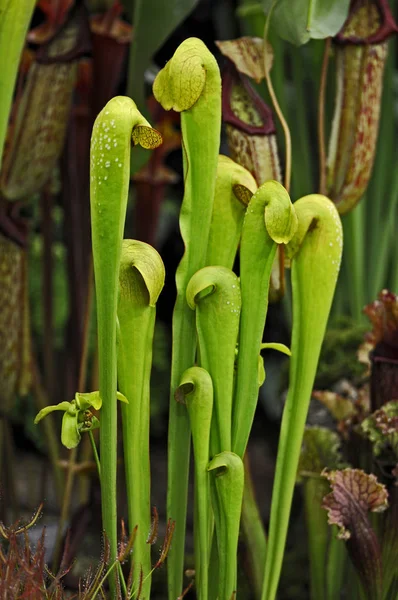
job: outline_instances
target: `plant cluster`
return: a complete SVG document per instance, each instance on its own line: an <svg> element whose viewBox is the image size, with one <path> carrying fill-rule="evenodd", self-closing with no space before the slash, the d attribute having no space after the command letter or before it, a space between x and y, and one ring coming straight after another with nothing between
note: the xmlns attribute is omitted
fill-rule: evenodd
<svg viewBox="0 0 398 600"><path fill-rule="evenodd" d="M154 79L151 112L158 117L153 128L144 113L139 89L136 100L109 92L96 99L89 158L92 263L85 262L88 297L79 313L82 335L78 343L75 399L54 404L46 403L32 355L27 317L25 233L9 208L44 187L62 149L77 73L88 47L88 18L82 3L60 12L61 29L40 27L29 34L42 46L17 95L1 178L2 209L0 224L8 287L19 301L20 322L4 348L6 385L3 391L7 413L17 387L23 391L33 383L42 403L35 424L44 419L60 496L65 495L60 525L66 522L78 447L87 432L100 481L105 551L97 572L89 577L78 598L105 596L105 581L111 598L151 598L152 573L167 560L168 600L180 599L193 587L199 600L231 600L238 595L238 541L242 530L249 550L253 592L259 600L273 600L277 597L297 479L302 483L308 535L311 598L333 600L341 596L347 551L359 579L346 585L352 597L393 600L397 595L398 575L396 564L398 431L397 388L397 296L385 290L367 311L376 325L363 355L371 350L370 386L353 391L353 400L330 391L314 393L336 420L336 429L305 428L322 346L335 294L343 252L343 216L347 254L355 259L359 203L369 184L375 157L388 38L397 28L386 0L320 2L297 0L292 18L287 0L264 1L261 14L263 40L250 36L216 43L227 62L222 75L215 57L198 37L185 39ZM153 566L151 551L158 529L156 508L151 518L150 403L156 306L167 276L162 258L152 244L124 237L131 179L161 191L173 177L162 164L165 153L182 143L184 195L178 220L185 250L176 272L176 301L173 313L168 442L167 527L160 557ZM272 62L278 60L268 41L272 31L300 46L312 38L325 40L319 87L319 190L291 201L292 151L291 133L272 81ZM265 370L261 351L276 350L289 356L289 385L281 423L268 532L261 521L252 486L246 453ZM58 575L45 574L43 536L34 552L28 545L27 527L0 528L7 550L0 550L5 589L17 597L62 598L63 562ZM278 342L262 342L269 304L285 296L285 268L291 269L287 291L292 323L290 348ZM194 577L188 588L184 583L188 489L191 448L194 468ZM97 328L98 391L86 393L92 274L94 278ZM118 542L118 437L123 443L129 535L122 524L122 542ZM62 411L61 443L72 452L65 483L60 473L57 444L48 414ZM333 54L335 69L335 103L326 152L328 68ZM121 43L129 34L113 8L111 37ZM48 389L53 389L51 351L44 355ZM49 108L41 91L53 79L56 92ZM223 120L231 157L219 153ZM285 160L281 169L277 139L279 125L283 133ZM243 19L257 11L243 2L239 9ZM138 1L135 14L138 40L140 19L145 10ZM177 120L167 112L180 113L180 134L169 126ZM106 23L93 19L89 25L97 35ZM22 19L23 30L12 48L15 55L28 24ZM137 43L132 46L131 64L137 69ZM153 152L144 168L141 150ZM0 130L0 150L5 140L3 117ZM121 565L126 559L131 563L127 578ZM382 519L371 518L368 513L386 511ZM41 125L32 117L44 111ZM361 296L357 294L352 312L356 312ZM55 564L61 551L58 539ZM99 428L99 453L95 434Z"/></svg>

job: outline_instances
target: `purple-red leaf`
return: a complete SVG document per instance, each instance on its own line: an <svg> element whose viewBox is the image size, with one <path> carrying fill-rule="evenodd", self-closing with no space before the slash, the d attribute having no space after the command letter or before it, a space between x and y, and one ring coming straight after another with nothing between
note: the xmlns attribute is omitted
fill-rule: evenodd
<svg viewBox="0 0 398 600"><path fill-rule="evenodd" d="M387 290L383 290L376 301L366 306L364 312L372 322L373 329L366 337L366 341L373 345L373 349L370 354L371 364L371 402L373 410L380 409L385 403L398 399L398 296Z"/></svg>
<svg viewBox="0 0 398 600"><path fill-rule="evenodd" d="M369 520L368 512L380 512L385 510L388 505L386 487L379 483L374 475L368 475L364 471L356 469L345 469L341 471L324 472L323 475L329 480L332 490L324 499L323 506L328 512L328 523L337 525L339 529L338 537L347 541L347 550L360 578L362 585L372 599L380 600L382 592L382 573L380 544Z"/></svg>
<svg viewBox="0 0 398 600"><path fill-rule="evenodd" d="M385 288L379 294L377 300L365 306L363 311L372 323L373 328L371 332L366 336L366 340L375 347L379 342L383 342L391 346L398 347L398 296Z"/></svg>
<svg viewBox="0 0 398 600"><path fill-rule="evenodd" d="M160 553L160 557L152 569L157 569L163 564L167 557L170 548L175 527L175 521L169 519L166 528L166 532L163 543Z"/></svg>
<svg viewBox="0 0 398 600"><path fill-rule="evenodd" d="M158 534L159 517L158 512L156 506L153 506L152 511L152 518L151 527L148 538L147 538L146 542L151 545L155 544L157 540Z"/></svg>
<svg viewBox="0 0 398 600"><path fill-rule="evenodd" d="M339 534L339 538L348 540L351 536L355 527L355 522L359 516L366 518L368 511L375 512L383 512L388 506L388 495L385 486L379 483L374 475L370 475L359 469L350 469L348 468L341 471L324 472L323 475L330 481L332 492L325 497L323 505L328 512L329 523L337 525L340 529Z"/></svg>
<svg viewBox="0 0 398 600"><path fill-rule="evenodd" d="M334 39L337 43L361 45L382 43L387 40L393 33L397 32L397 26L387 0L355 0L351 2L350 14L342 29Z"/></svg>

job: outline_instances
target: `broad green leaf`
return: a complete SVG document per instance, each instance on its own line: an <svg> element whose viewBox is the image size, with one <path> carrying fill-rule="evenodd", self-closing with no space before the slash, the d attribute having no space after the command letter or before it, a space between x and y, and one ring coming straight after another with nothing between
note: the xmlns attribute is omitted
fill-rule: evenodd
<svg viewBox="0 0 398 600"><path fill-rule="evenodd" d="M299 46L306 43L311 39L322 39L336 35L343 25L348 15L350 0L280 0L275 3L275 7L271 19L271 27L284 39L295 45ZM269 0L263 0L264 10L269 10Z"/></svg>
<svg viewBox="0 0 398 600"><path fill-rule="evenodd" d="M85 410L92 407L96 410L100 409L102 405L102 401L100 395L98 391L93 391L95 392L83 393L77 392L75 395L76 404L79 410Z"/></svg>
<svg viewBox="0 0 398 600"><path fill-rule="evenodd" d="M55 405L51 405L44 408L40 410L40 411L35 418L34 423L37 424L46 416L50 413L56 411L68 411L74 408L72 403L70 402L65 401Z"/></svg>
<svg viewBox="0 0 398 600"><path fill-rule="evenodd" d="M25 41L26 34L35 4L34 0L1 0L0 5L0 53L3 58L0 73L0 167L1 165L3 147L5 140L8 120L18 68L20 58Z"/></svg>
<svg viewBox="0 0 398 600"><path fill-rule="evenodd" d="M63 416L62 422L61 435L61 442L66 448L71 449L75 447L79 444L81 437L78 427L78 413L72 414L69 412L65 412Z"/></svg>

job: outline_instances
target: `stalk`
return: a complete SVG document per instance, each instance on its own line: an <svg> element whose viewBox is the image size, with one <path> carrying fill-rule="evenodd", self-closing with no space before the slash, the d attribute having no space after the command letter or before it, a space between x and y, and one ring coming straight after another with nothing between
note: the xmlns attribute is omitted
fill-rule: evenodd
<svg viewBox="0 0 398 600"><path fill-rule="evenodd" d="M371 271L372 279L372 285L368 292L368 298L375 297L380 290L387 287L388 289L397 290L398 277L396 268L394 268L395 262L394 256L396 219L398 202L398 170L395 170L391 187L391 189L387 194L389 201L388 206L386 206L386 216L382 223L372 248L371 254L374 259L374 267ZM388 273L391 263L394 269L392 282L389 280Z"/></svg>
<svg viewBox="0 0 398 600"><path fill-rule="evenodd" d="M273 86L269 68L267 64L268 59L268 55L266 47L269 27L276 2L274 1L268 13L264 27L263 43L264 51L264 68L265 78L269 95L271 99L275 113L276 113L283 131L285 143L285 169L284 184L287 191L290 192L291 174L292 151L291 142L291 137L290 130L283 113Z"/></svg>
<svg viewBox="0 0 398 600"><path fill-rule="evenodd" d="M255 492L250 472L249 455L247 451L244 458L245 476L242 509L242 513L241 517L242 521L241 525L249 556L250 566L250 570L253 580L253 588L257 599L261 597L262 585L264 574L264 566L265 562L267 541L261 516L255 496Z"/></svg>
<svg viewBox="0 0 398 600"><path fill-rule="evenodd" d="M43 301L43 328L44 346L43 351L44 373L44 381L46 390L50 400L53 400L54 392L54 304L53 288L54 282L53 245L53 235L54 237L52 212L53 204L53 198L48 185L42 192L40 205L41 213L41 224L43 240L43 260L42 279Z"/></svg>
<svg viewBox="0 0 398 600"><path fill-rule="evenodd" d="M327 515L322 506L322 499L329 492L329 487L326 481L319 477L307 477L304 483L304 496L307 530L310 567L310 582L311 600L326 600L326 568L329 560L328 553L329 526L327 520Z"/></svg>
<svg viewBox="0 0 398 600"><path fill-rule="evenodd" d="M330 55L331 39L327 38L325 41L323 56L319 89L318 108L318 120L317 124L318 140L319 162L319 193L324 194L326 193L326 153L325 130L326 91L327 81L327 77Z"/></svg>
<svg viewBox="0 0 398 600"><path fill-rule="evenodd" d="M258 358L268 306L268 294L271 271L278 243L286 243L291 239L297 227L297 219L288 194L281 184L271 181L262 185L253 196L248 207L243 226L240 256L240 279L242 299L242 306L239 336L239 346L232 425L232 450L243 458L250 432L256 408L258 396Z"/></svg>
<svg viewBox="0 0 398 600"><path fill-rule="evenodd" d="M263 36L265 17L263 7L259 2L253 2L253 0L239 0L237 11L237 15L241 23L244 35L259 37Z"/></svg>
<svg viewBox="0 0 398 600"><path fill-rule="evenodd" d="M165 272L163 263L158 253L150 246L142 242L131 240L123 240L119 275L120 287L118 306L118 345L117 349L118 381L120 390L128 400L128 404L124 404L122 408L124 458L126 475L129 527L130 533L138 525L134 546L133 589L138 589L142 577L142 593L144 598L150 598L151 578L151 547L147 540L151 524L150 475L149 435L150 419L150 378L152 362L152 350L156 311L155 305L164 283Z"/></svg>
<svg viewBox="0 0 398 600"><path fill-rule="evenodd" d="M71 449L68 458L66 478L60 518L52 561L52 568L57 571L59 564L62 539L69 515L73 491L74 478L76 471L77 447ZM79 367L79 375L77 383L77 389L82 391L85 387L87 374L89 343L90 327L92 314L93 300L92 263L91 262L88 277L88 296L86 302L82 338L82 348ZM92 430L87 433L93 439Z"/></svg>
<svg viewBox="0 0 398 600"><path fill-rule="evenodd" d="M185 252L176 272L177 297L173 317L173 338L168 441L168 487L167 506L168 518L176 522L173 544L168 557L168 591L170 600L174 600L182 593L182 589L190 447L190 432L189 419L185 407L174 401L174 393L185 370L194 365L196 349L195 316L188 306L185 296L187 284L194 273L205 265L214 197L221 124L221 82L218 66L214 58L201 41L195 38L190 38L182 43L164 69L160 71L154 83L153 90L155 97L166 110L172 109L181 112L181 128L184 148L183 159L185 190L180 216L180 228L185 247Z"/></svg>
<svg viewBox="0 0 398 600"><path fill-rule="evenodd" d="M116 356L116 325L119 267L130 176L130 148L132 141L146 148L155 147L161 143L160 134L152 129L139 112L131 99L124 97L116 97L109 102L100 113L95 121L91 142L90 192L91 202L92 240L97 306L99 374L99 392L102 400L100 442L102 511L104 532L110 543L111 561L117 558L117 514L116 493L117 459L117 416L116 395L117 391ZM115 573L111 579L111 588L115 593Z"/></svg>
<svg viewBox="0 0 398 600"><path fill-rule="evenodd" d="M56 430L52 416L47 419L43 422L45 436L46 440L47 450L53 470L54 476L55 490L58 504L61 506L64 493L65 483L65 478L59 463L60 457L60 446L55 432ZM32 389L34 394L36 407L42 410L48 405L48 399L41 380L39 370L35 361L33 361L32 368Z"/></svg>
<svg viewBox="0 0 398 600"><path fill-rule="evenodd" d="M291 348L292 354L290 365L290 382L288 395L283 413L272 499L270 526L262 596L262 600L274 600L278 586L282 564L300 452L311 394L320 352L340 266L342 249L342 227L336 208L330 200L323 196L314 194L300 199L294 204L298 219L298 231L288 246L288 254L292 257L293 327Z"/></svg>
<svg viewBox="0 0 398 600"><path fill-rule="evenodd" d="M312 191L314 187L313 183L312 160L312 141L309 136L310 126L308 104L307 96L308 92L308 83L305 82L305 74L306 66L304 62L302 53L293 51L291 54L293 81L295 92L295 101L293 107L293 114L291 114L290 127L293 141L292 144L292 160L294 165L301 165L293 170L292 177L292 196L296 197L300 197Z"/></svg>
<svg viewBox="0 0 398 600"><path fill-rule="evenodd" d="M179 386L176 391L176 399L186 405L189 416L192 433L195 467L195 575L197 595L199 600L208 600L209 594L208 576L210 555L211 525L209 476L207 469L209 458L210 430L213 406L213 387L211 378L207 371L199 367L192 367L184 373Z"/></svg>
<svg viewBox="0 0 398 600"><path fill-rule="evenodd" d="M212 456L226 450L231 451L231 430L235 351L238 335L241 304L241 297L238 277L229 269L219 266L210 266L200 270L191 279L187 288L187 301L191 309L196 311L196 325L199 345L200 365L208 371L212 379L214 387L214 413L211 440L211 452Z"/></svg>
<svg viewBox="0 0 398 600"><path fill-rule="evenodd" d="M363 239L364 225L364 211L366 198L363 198L362 202L349 213L343 217L344 236L345 244L343 260L343 271L345 280L350 288L350 292L348 297L351 315L355 320L359 322L363 319L362 310L366 302L363 273L364 275L365 255L365 240Z"/></svg>
<svg viewBox="0 0 398 600"><path fill-rule="evenodd" d="M341 597L341 593L347 561L347 553L345 543L337 537L337 526L332 526L330 540L328 550L328 557L326 571L326 596L327 600L339 600Z"/></svg>
<svg viewBox="0 0 398 600"><path fill-rule="evenodd" d="M236 595L237 577L237 554L240 520L242 506L244 479L244 469L242 460L235 454L231 452L222 452L214 457L208 467L211 477L212 506L214 513L219 561L218 588L218 600L230 600Z"/></svg>

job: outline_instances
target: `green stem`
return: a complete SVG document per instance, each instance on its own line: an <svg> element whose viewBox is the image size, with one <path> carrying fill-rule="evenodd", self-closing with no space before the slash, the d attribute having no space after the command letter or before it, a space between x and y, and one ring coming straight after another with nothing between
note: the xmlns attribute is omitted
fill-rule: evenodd
<svg viewBox="0 0 398 600"><path fill-rule="evenodd" d="M88 433L89 438L91 445L93 453L93 454L97 468L98 475L100 482L101 480L101 467L99 457L95 440L93 434L91 430L89 430Z"/></svg>
<svg viewBox="0 0 398 600"><path fill-rule="evenodd" d="M54 572L57 572L60 564L62 545L62 541L66 524L68 519L68 514L72 496L75 470L74 470L77 454L77 447L71 449L69 456L67 473L61 512L59 520L57 535L52 562L52 568Z"/></svg>
<svg viewBox="0 0 398 600"><path fill-rule="evenodd" d="M266 537L264 527L255 496L254 488L249 468L248 454L247 451L244 458L245 476L242 511L242 530L249 555L254 592L257 599L261 598L262 585L264 576L264 568L266 553Z"/></svg>
<svg viewBox="0 0 398 600"><path fill-rule="evenodd" d="M271 31L269 31L269 38L274 54L273 67L272 65L273 78L272 82L276 97L278 101L282 114L287 114L287 100L286 87L287 83L286 66L286 50L290 50L290 45L280 38L278 34L271 27ZM282 153L286 150L284 136L279 136L281 141L280 148L280 153ZM280 129L280 133L283 134L283 130L278 122ZM260 38L263 34L263 29L259 36Z"/></svg>
<svg viewBox="0 0 398 600"><path fill-rule="evenodd" d="M322 195L311 195L298 200L294 205L298 218L298 226L297 233L288 246L289 255L292 256L293 322L290 369L290 384L282 420L272 498L270 526L262 596L262 600L274 600L277 590L281 571L300 452L308 409L321 347L334 292L341 259L342 245L342 232L341 223L336 209L332 202Z"/></svg>
<svg viewBox="0 0 398 600"><path fill-rule="evenodd" d="M53 237L54 233L53 228L53 197L48 187L46 187L41 194L41 227L43 243L43 261L42 278L43 302L42 308L43 312L43 342L44 384L50 401L54 400L54 325L53 321L54 313L54 295L53 291L54 285Z"/></svg>
<svg viewBox="0 0 398 600"><path fill-rule="evenodd" d="M252 0L239 0L237 11L237 15L241 23L244 34L245 35L257 37L262 37L264 31L265 17L263 7L260 2L255 2Z"/></svg>
<svg viewBox="0 0 398 600"><path fill-rule="evenodd" d="M197 595L199 600L208 600L208 581L211 531L210 508L210 495L209 476L207 469L209 458L210 431L213 405L213 387L211 378L207 371L199 367L192 367L184 373L176 393L176 400L186 404L191 426L194 452L195 468L195 521L194 525L195 533L195 575Z"/></svg>
<svg viewBox="0 0 398 600"><path fill-rule="evenodd" d="M155 147L161 143L161 135L150 128L149 124L142 116L131 99L124 97L116 97L107 104L98 116L94 125L91 143L91 188L90 192L91 200L92 239L97 306L99 374L99 391L102 401L100 439L100 449L102 480L101 492L102 496L102 510L104 530L110 544L111 561L117 557L117 497L116 493L117 473L117 415L116 394L117 390L116 355L116 326L119 268L130 178L130 148L132 142L147 148ZM110 581L112 594L116 593L115 578L113 575Z"/></svg>
<svg viewBox="0 0 398 600"><path fill-rule="evenodd" d="M314 8L315 3L314 0L309 0L308 6L307 19L307 29L310 29L311 25Z"/></svg>
<svg viewBox="0 0 398 600"><path fill-rule="evenodd" d="M119 580L120 580L124 595L126 599L127 600L128 598L127 586L126 583L124 575L122 566L120 562L121 561L117 561L117 565L119 576Z"/></svg>
<svg viewBox="0 0 398 600"><path fill-rule="evenodd" d="M327 513L322 507L322 500L329 490L328 482L324 479L316 477L313 478L309 477L304 481L304 496L307 530L310 567L310 580L311 600L326 600L325 592L326 576L326 568L329 561L328 548L329 526L327 520Z"/></svg>
<svg viewBox="0 0 398 600"><path fill-rule="evenodd" d="M326 101L327 76L329 63L331 42L331 38L329 36L325 41L319 86L318 109L318 138L319 160L319 193L326 194L326 176L327 172L326 163L325 121Z"/></svg>
<svg viewBox="0 0 398 600"><path fill-rule="evenodd" d="M278 243L286 243L291 239L297 226L297 219L288 194L282 185L274 181L269 181L261 186L253 196L248 206L243 228L240 255L240 276L242 303L239 337L239 346L232 426L232 450L243 458L249 436L256 408L258 396L258 359L268 305L268 292L272 266Z"/></svg>
<svg viewBox="0 0 398 600"><path fill-rule="evenodd" d="M219 577L218 600L231 600L236 593L237 577L237 551L244 482L244 469L242 459L232 452L222 452L214 457L208 467L212 480L211 491L216 530L219 560Z"/></svg>
<svg viewBox="0 0 398 600"><path fill-rule="evenodd" d="M209 600L217 600L218 596L219 577L219 573L220 569L218 548L217 537L217 533L214 527L214 516L213 518L213 529L212 534L210 556L209 579Z"/></svg>
<svg viewBox="0 0 398 600"><path fill-rule="evenodd" d="M56 571L59 564L62 540L69 513L72 496L75 473L75 468L77 456L77 447L74 447L69 454L65 488L63 496L63 500L54 551L53 560L53 569ZM82 390L86 387L87 369L89 345L90 325L92 312L93 296L93 282L92 261L90 261L88 276L88 293L85 310L82 337L82 348L79 369L79 376L77 384L77 389Z"/></svg>
<svg viewBox="0 0 398 600"><path fill-rule="evenodd" d="M327 600L340 600L343 584L347 561L347 552L344 542L337 537L337 526L332 526L328 552L326 572L326 596Z"/></svg>
<svg viewBox="0 0 398 600"><path fill-rule="evenodd" d="M110 576L117 565L120 564L118 560L115 560L107 570L105 574L100 581L93 592L90 592L90 593L89 597L93 599L97 598L99 593L100 592L103 585L109 576Z"/></svg>
<svg viewBox="0 0 398 600"><path fill-rule="evenodd" d="M205 265L212 212L220 138L221 120L221 83L219 69L214 58L200 40L190 38L181 44L172 58L156 78L153 89L155 97L165 109L181 111L181 126L183 142L183 161L185 188L180 217L180 228L185 247L185 252L176 273L177 297L174 311L172 328L173 338L168 441L168 484L167 507L168 518L176 521L173 543L168 556L168 591L170 600L175 600L182 592L182 577L183 573L190 447L190 431L188 415L184 407L174 401L174 393L185 370L194 365L196 350L195 316L188 306L185 297L187 284L194 273Z"/></svg>
<svg viewBox="0 0 398 600"><path fill-rule="evenodd" d="M313 190L313 174L311 169L312 161L312 147L309 137L310 125L308 117L308 103L306 95L308 92L308 82L306 82L304 74L305 68L303 64L303 53L294 51L291 54L294 89L295 87L293 110L291 115L290 124L293 142L292 145L292 156L293 164L300 166L294 169L292 175L292 197L297 198L309 193Z"/></svg>
<svg viewBox="0 0 398 600"><path fill-rule="evenodd" d="M189 305L196 313L197 332L199 345L200 364L211 376L214 388L214 406L213 429L211 439L211 456L227 449L231 451L231 430L235 351L238 337L241 302L239 279L230 269L220 266L209 266L198 271L191 279L187 288L187 300Z"/></svg>
<svg viewBox="0 0 398 600"><path fill-rule="evenodd" d="M129 524L130 533L138 525L134 548L133 588L139 588L142 573L143 578L142 593L145 598L150 598L151 578L151 547L147 540L151 524L149 435L150 425L150 379L152 363L152 350L156 311L155 304L163 286L165 275L163 263L158 253L146 243L130 240L123 240L120 268L120 289L118 307L118 381L120 390L129 401L122 408L124 458L126 477Z"/></svg>
<svg viewBox="0 0 398 600"><path fill-rule="evenodd" d="M358 321L363 320L362 310L366 302L364 284L365 262L364 264L365 241L363 237L363 221L366 198L363 198L361 202L350 212L345 215L343 219L344 237L345 238L343 263L344 267L343 273L346 284L346 289L350 290L348 297L349 301L351 316Z"/></svg>
<svg viewBox="0 0 398 600"><path fill-rule="evenodd" d="M369 298L375 298L379 291L384 288L389 288L395 291L397 290L398 278L395 262L394 250L395 246L395 233L397 224L398 190L398 170L394 171L391 190L388 194L389 202L386 208L386 215L383 221L384 226L383 229L379 228L379 237L375 242L371 253L373 258L373 268L371 272L371 287L369 291ZM393 276L392 281L395 282L391 285L388 279L388 272L391 267L391 258L393 265Z"/></svg>
<svg viewBox="0 0 398 600"><path fill-rule="evenodd" d="M59 462L60 454L59 441L55 433L56 429L54 425L54 420L52 415L49 415L43 422L45 434L47 449L53 469L56 494L59 504L61 507L63 497L65 480ZM32 380L33 390L37 408L42 409L48 406L49 403L42 385L36 363L32 365L32 372L33 370Z"/></svg>
<svg viewBox="0 0 398 600"><path fill-rule="evenodd" d="M271 21L273 10L278 0L273 0L271 7L267 16L264 28L263 42L264 52L264 70L267 87L275 112L277 115L284 134L285 146L285 171L284 184L287 191L290 192L291 176L292 149L291 142L291 135L290 130L280 106L272 81L270 73L270 69L267 65L268 55L266 46L267 42L269 26Z"/></svg>

